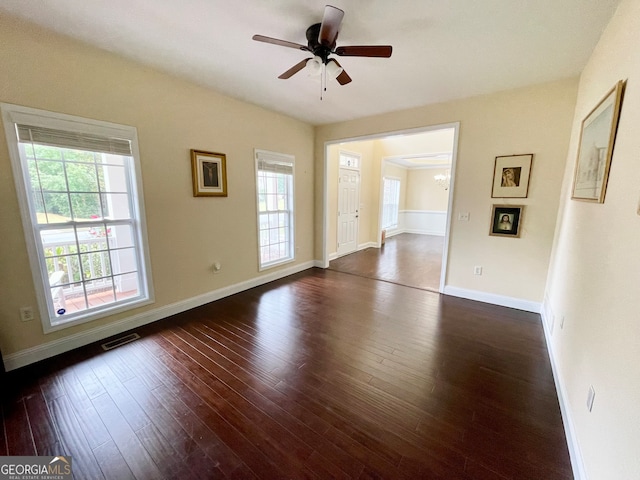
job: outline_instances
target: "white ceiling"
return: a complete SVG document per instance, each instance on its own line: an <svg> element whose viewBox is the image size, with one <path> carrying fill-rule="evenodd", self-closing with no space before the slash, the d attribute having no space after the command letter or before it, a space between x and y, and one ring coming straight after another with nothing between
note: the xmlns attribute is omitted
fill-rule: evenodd
<svg viewBox="0 0 640 480"><path fill-rule="evenodd" d="M330 123L575 76L581 72L598 39L620 0L326 0L1 0L0 10L150 66L184 77L228 95L277 111L316 125ZM376 58L337 57L354 82L343 86L332 80L321 102L319 82L301 72L286 81L276 77L307 56L308 52L253 41L251 36L259 34L304 44L306 27L321 20L327 2L344 10L345 14L337 45L391 44L394 53L390 59Z"/></svg>

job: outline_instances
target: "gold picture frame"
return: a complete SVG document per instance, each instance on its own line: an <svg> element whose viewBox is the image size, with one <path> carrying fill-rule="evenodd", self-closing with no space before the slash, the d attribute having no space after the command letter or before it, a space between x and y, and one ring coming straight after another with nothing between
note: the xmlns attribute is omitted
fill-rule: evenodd
<svg viewBox="0 0 640 480"><path fill-rule="evenodd" d="M625 81L619 81L582 121L578 153L575 170L571 199L599 203L604 203L610 168L625 84Z"/></svg>
<svg viewBox="0 0 640 480"><path fill-rule="evenodd" d="M498 156L495 159L494 173L492 191L492 198L526 198L528 195L529 183L532 165L533 154L518 154L520 155Z"/></svg>
<svg viewBox="0 0 640 480"><path fill-rule="evenodd" d="M523 211L524 209L524 205L492 205L491 225L489 235L494 236L499 236L516 238L520 238Z"/></svg>
<svg viewBox="0 0 640 480"><path fill-rule="evenodd" d="M205 196L218 196L227 197L226 155L224 154L204 151L192 149L191 154L192 180L194 197Z"/></svg>

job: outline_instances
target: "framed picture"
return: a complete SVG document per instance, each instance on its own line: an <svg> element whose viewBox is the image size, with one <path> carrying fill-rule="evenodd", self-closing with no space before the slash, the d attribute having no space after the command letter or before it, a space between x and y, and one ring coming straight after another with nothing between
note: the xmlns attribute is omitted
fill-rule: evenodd
<svg viewBox="0 0 640 480"><path fill-rule="evenodd" d="M572 199L603 203L605 195L622 99L625 82L619 81L584 119L582 123L577 161L576 165L572 195Z"/></svg>
<svg viewBox="0 0 640 480"><path fill-rule="evenodd" d="M225 154L215 153L192 149L191 154L193 193L193 197L202 196L227 196L226 159Z"/></svg>
<svg viewBox="0 0 640 480"><path fill-rule="evenodd" d="M492 210L490 235L497 236L513 237L518 238L520 235L522 219L522 215L524 207L523 205L493 205Z"/></svg>
<svg viewBox="0 0 640 480"><path fill-rule="evenodd" d="M500 156L496 157L495 162L492 193L492 198L526 198L528 195L529 182L532 164L533 154L522 154L520 155Z"/></svg>

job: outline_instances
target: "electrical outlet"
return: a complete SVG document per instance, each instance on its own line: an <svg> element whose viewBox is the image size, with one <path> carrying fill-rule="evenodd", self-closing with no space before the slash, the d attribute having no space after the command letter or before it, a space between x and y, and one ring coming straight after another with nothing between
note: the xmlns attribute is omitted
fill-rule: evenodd
<svg viewBox="0 0 640 480"><path fill-rule="evenodd" d="M474 275L482 275L482 266L475 266L474 269Z"/></svg>
<svg viewBox="0 0 640 480"><path fill-rule="evenodd" d="M20 317L21 321L26 322L28 322L34 320L35 316L34 312L33 307L24 307L20 308Z"/></svg>
<svg viewBox="0 0 640 480"><path fill-rule="evenodd" d="M593 411L592 410L595 396L595 390L592 384L589 388L587 400L587 407L589 412Z"/></svg>

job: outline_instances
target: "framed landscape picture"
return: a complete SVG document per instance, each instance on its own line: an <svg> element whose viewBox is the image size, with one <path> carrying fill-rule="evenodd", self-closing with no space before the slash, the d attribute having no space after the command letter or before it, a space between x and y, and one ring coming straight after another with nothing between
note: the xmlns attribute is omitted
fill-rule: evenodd
<svg viewBox="0 0 640 480"><path fill-rule="evenodd" d="M490 235L495 236L513 237L516 238L520 237L522 219L523 205L493 205L492 210Z"/></svg>
<svg viewBox="0 0 640 480"><path fill-rule="evenodd" d="M226 158L225 154L215 153L192 149L191 153L193 196L227 196L226 162Z"/></svg>
<svg viewBox="0 0 640 480"><path fill-rule="evenodd" d="M528 195L529 182L532 165L533 154L520 154L522 155L498 156L495 160L494 173L492 191L492 198L526 198Z"/></svg>
<svg viewBox="0 0 640 480"><path fill-rule="evenodd" d="M620 80L605 96L585 118L582 123L577 161L575 170L572 194L572 199L603 203L605 196L620 111L625 83Z"/></svg>

